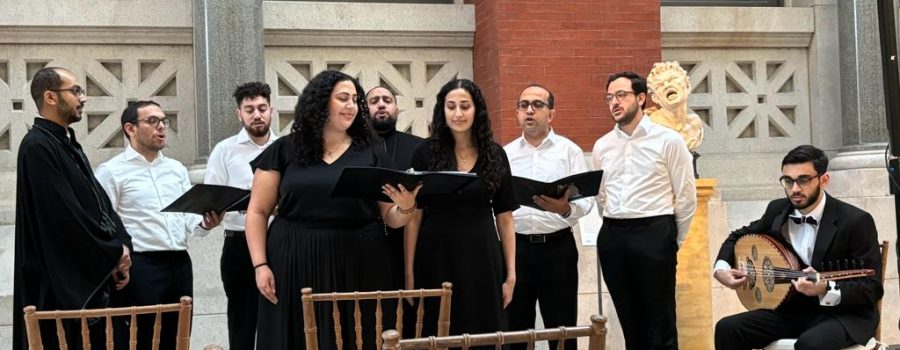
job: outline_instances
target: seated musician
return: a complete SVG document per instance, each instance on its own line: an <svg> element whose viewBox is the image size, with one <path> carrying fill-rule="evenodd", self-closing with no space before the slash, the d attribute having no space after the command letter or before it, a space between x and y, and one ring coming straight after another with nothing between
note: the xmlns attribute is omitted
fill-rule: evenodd
<svg viewBox="0 0 900 350"><path fill-rule="evenodd" d="M795 349L839 349L856 344L865 344L873 337L879 321L876 303L883 296L883 288L879 278L881 266L877 232L873 218L869 213L828 195L825 190L829 182L828 159L824 152L812 146L804 145L791 150L783 159L781 181L787 198L771 201L761 219L731 233L721 246L714 269L714 277L728 288L735 289L747 282L747 275L735 262L735 242L746 234L759 234L773 237L798 257L798 261L804 272L822 271L831 266L833 270L846 269L873 269L876 275L854 279L813 283L804 277L791 281L794 291L781 305L774 309L759 309L725 317L718 322L715 329L715 349L759 349L781 338L797 338Z"/></svg>

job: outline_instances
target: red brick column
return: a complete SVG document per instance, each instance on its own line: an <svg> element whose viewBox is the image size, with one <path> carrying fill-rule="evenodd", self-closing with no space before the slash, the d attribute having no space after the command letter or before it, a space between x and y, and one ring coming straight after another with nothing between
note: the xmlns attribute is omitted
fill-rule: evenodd
<svg viewBox="0 0 900 350"><path fill-rule="evenodd" d="M531 82L546 86L555 93L557 118L553 123L557 132L571 139L588 151L598 137L610 130L614 123L604 102L607 77L612 73L624 70L633 70L644 76L648 73L653 63L660 61L661 56L659 0L562 0L556 1L522 0L465 0L475 5L476 25L473 62L475 81L484 91L497 141L504 145L521 134L516 121L514 104L522 90Z"/></svg>

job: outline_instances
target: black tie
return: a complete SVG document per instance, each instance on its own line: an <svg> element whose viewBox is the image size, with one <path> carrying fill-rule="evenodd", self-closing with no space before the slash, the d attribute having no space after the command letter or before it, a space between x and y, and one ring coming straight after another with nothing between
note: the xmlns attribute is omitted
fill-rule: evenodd
<svg viewBox="0 0 900 350"><path fill-rule="evenodd" d="M790 216L790 219L796 224L801 224L806 223L812 225L817 225L817 221L814 217L810 216Z"/></svg>

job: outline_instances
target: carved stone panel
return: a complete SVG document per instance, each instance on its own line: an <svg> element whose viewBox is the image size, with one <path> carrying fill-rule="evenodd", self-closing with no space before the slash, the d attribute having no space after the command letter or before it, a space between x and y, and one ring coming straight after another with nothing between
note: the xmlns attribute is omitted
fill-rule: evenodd
<svg viewBox="0 0 900 350"><path fill-rule="evenodd" d="M0 45L0 168L15 168L19 143L37 115L36 107L30 95L30 80L34 73L45 66L56 66L72 70L88 94L82 121L71 125L89 157L95 166L122 151L125 142L120 123L121 114L129 101L152 99L158 103L172 121L168 135L168 145L163 153L186 163L193 163L196 152L196 126L194 104L194 77L190 46L90 45L50 45L46 46Z"/></svg>
<svg viewBox="0 0 900 350"><path fill-rule="evenodd" d="M472 79L472 49L394 49L358 48L266 47L266 81L272 88L272 104L278 115L273 124L277 126L282 136L289 133L298 96L311 78L321 71L328 69L339 70L359 79L365 91L377 85L385 85L396 94L400 112L397 125L398 130L407 131L419 136L427 136L437 92L448 81L457 77Z"/></svg>
<svg viewBox="0 0 900 350"><path fill-rule="evenodd" d="M700 149L700 153L771 152L787 151L798 145L811 142L810 127L807 53L806 49L668 49L663 51L664 60L678 60L687 71L693 84L693 91L689 99L689 108L700 116L705 125L705 140Z"/></svg>

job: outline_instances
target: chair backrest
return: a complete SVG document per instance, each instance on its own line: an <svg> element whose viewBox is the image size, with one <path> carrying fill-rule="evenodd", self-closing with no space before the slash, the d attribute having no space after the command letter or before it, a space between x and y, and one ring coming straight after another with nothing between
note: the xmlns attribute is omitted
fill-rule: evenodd
<svg viewBox="0 0 900 350"><path fill-rule="evenodd" d="M500 332L476 334L467 334L452 336L443 336L400 340L400 334L392 329L384 333L384 344L381 350L414 350L427 349L432 350L448 348L461 348L465 350L473 346L493 346L498 350L507 344L513 344L528 343L527 350L534 350L536 341L551 340L558 340L557 350L564 350L564 340L585 337L589 338L589 350L605 350L607 330L606 326L607 318L599 315L592 315L590 325L570 327L562 327L550 329Z"/></svg>
<svg viewBox="0 0 900 350"><path fill-rule="evenodd" d="M176 350L188 350L190 345L192 298L183 295L178 303L129 307L77 310L55 311L37 311L35 306L28 306L24 308L24 316L29 350L43 350L43 345L39 320L55 320L56 328L60 349L64 350L68 348L63 321L69 319L80 319L80 329L84 349L90 348L90 341L88 323L87 318L105 318L106 348L110 349L114 348L113 324L112 317L127 316L131 317L129 342L136 345L137 339L137 315L150 314L156 314L154 325L153 344L159 343L162 313L178 312L178 323L176 339Z"/></svg>
<svg viewBox="0 0 900 350"><path fill-rule="evenodd" d="M882 285L884 284L887 266L888 266L888 257L890 250L890 243L886 240L881 243L880 247L881 259L881 269L880 278ZM879 322L877 328L876 327L875 339L879 341L881 340L881 326L882 322ZM877 302L876 306L878 311L879 317L881 317L882 311L882 298Z"/></svg>
<svg viewBox="0 0 900 350"><path fill-rule="evenodd" d="M375 320L376 348L381 348L383 343L382 300L389 299L397 299L396 320L395 328L402 334L403 324L403 298L418 298L418 305L416 313L415 336L420 338L423 327L424 309L424 298L429 297L440 297L440 305L438 317L437 334L441 336L448 335L450 326L450 304L452 293L452 283L444 282L441 289L430 289L336 293L322 293L314 294L311 288L302 288L302 303L304 326L304 332L307 350L318 350L318 333L314 302L329 302L333 303L332 312L335 337L339 349L342 348L343 339L341 333L342 326L340 312L338 306L338 301L354 301L354 318L356 333L356 349L362 349L362 323L360 311L360 300L372 300L376 301Z"/></svg>

